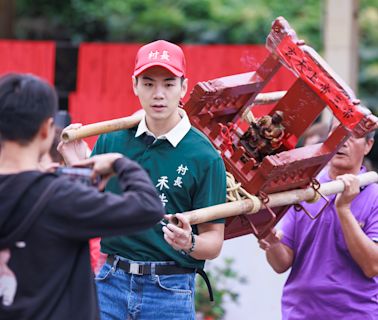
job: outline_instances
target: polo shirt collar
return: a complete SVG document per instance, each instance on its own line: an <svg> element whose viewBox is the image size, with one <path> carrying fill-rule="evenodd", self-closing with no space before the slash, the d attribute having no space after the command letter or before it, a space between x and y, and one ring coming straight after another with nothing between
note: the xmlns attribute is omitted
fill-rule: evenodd
<svg viewBox="0 0 378 320"><path fill-rule="evenodd" d="M181 119L178 124L167 133L158 137L155 136L148 128L146 123L145 114L139 124L136 132L135 137L138 137L145 133L150 136L152 136L156 139L164 139L168 140L173 147L176 147L189 131L191 126L189 119L186 113L183 109L179 109L179 113L181 117Z"/></svg>

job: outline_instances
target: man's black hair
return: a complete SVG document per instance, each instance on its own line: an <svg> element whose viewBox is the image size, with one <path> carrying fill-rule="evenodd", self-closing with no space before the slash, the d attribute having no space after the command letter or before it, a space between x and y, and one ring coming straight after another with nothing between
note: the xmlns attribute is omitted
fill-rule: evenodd
<svg viewBox="0 0 378 320"><path fill-rule="evenodd" d="M5 141L13 141L22 144L28 144L34 138L44 121L49 118L55 116L58 108L58 101L56 93L52 86L43 80L35 76L28 74L8 74L0 78L0 140Z"/></svg>

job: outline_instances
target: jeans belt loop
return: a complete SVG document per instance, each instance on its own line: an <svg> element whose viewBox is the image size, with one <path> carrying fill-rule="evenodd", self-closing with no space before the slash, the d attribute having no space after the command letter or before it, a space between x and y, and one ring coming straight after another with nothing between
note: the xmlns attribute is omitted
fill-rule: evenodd
<svg viewBox="0 0 378 320"><path fill-rule="evenodd" d="M119 259L119 257L117 256L113 257L115 258L113 262L111 270L112 270L113 273L115 270L116 270Z"/></svg>
<svg viewBox="0 0 378 320"><path fill-rule="evenodd" d="M155 277L156 273L156 265L157 264L153 263L151 265L151 276Z"/></svg>

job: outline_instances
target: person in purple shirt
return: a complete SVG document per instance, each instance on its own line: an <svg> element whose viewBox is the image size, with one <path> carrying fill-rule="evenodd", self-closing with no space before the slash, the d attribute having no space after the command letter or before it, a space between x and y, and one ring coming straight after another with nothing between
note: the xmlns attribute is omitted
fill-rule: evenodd
<svg viewBox="0 0 378 320"><path fill-rule="evenodd" d="M362 164L364 156L368 154L374 144L374 131L363 138L350 137L332 159L329 164L317 177L319 182L323 183L336 179L342 180L346 186L344 192L338 195L328 196L329 204L321 215L315 220L310 219L303 211L297 212L291 208L283 218L278 230L274 230L264 239L259 241L260 247L266 251L267 261L277 273L283 273L291 267L290 273L283 290L282 303L282 320L321 320L326 319L361 320L378 319L378 184L372 184L360 190L356 174L366 171ZM314 203L301 203L310 212L315 215L325 205L322 199Z"/></svg>

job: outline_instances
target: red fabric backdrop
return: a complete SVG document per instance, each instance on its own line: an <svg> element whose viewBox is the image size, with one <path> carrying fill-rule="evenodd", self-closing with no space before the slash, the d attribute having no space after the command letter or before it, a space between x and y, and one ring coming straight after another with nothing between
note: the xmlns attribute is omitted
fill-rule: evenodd
<svg viewBox="0 0 378 320"><path fill-rule="evenodd" d="M0 75L11 72L30 73L37 75L46 80L51 84L54 84L55 66L55 43L48 41L26 41L4 40L0 40Z"/></svg>
<svg viewBox="0 0 378 320"><path fill-rule="evenodd" d="M133 71L135 55L141 44L102 44L96 43L89 44L83 43L79 49L77 92L70 94L69 107L73 122L80 122L84 124L130 115L140 108L138 99L133 95L131 77ZM189 94L197 82L240 73L255 71L268 55L267 49L261 45L182 45L187 61L187 76L189 80L189 89L185 100L189 99ZM284 90L291 85L293 77L289 71L282 69L273 79L265 90L269 91ZM96 139L94 136L87 140L92 147Z"/></svg>

